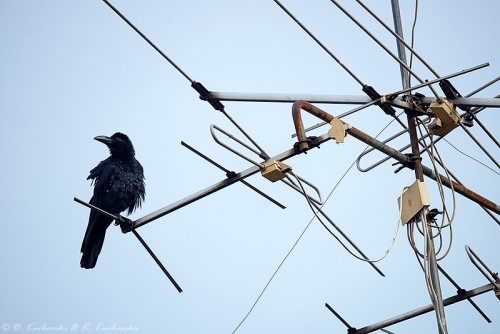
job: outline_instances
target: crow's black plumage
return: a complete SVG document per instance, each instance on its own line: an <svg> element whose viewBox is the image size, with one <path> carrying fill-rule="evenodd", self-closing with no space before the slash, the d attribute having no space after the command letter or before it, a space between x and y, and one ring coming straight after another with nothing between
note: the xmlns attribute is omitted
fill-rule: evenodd
<svg viewBox="0 0 500 334"><path fill-rule="evenodd" d="M127 215L131 213L140 206L145 196L145 186L143 168L135 158L135 152L132 144L127 135L117 132L110 137L97 135L94 139L107 145L111 155L92 169L87 179L91 179L94 186L94 192L90 203L112 214L119 214L128 209ZM101 251L106 231L113 219L91 210L87 227L81 248L82 256L80 264L82 268L90 269L95 267L97 259Z"/></svg>

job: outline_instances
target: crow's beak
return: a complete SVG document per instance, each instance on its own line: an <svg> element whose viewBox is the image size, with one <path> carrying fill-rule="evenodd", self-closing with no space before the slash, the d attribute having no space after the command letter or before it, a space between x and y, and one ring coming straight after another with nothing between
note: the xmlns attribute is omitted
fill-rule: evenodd
<svg viewBox="0 0 500 334"><path fill-rule="evenodd" d="M94 139L107 145L109 145L113 143L113 139L111 137L103 136L96 136Z"/></svg>

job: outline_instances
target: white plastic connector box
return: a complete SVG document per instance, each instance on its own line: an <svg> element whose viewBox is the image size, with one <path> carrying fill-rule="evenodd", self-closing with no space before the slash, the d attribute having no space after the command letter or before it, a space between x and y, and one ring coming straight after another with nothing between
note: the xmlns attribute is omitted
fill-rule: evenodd
<svg viewBox="0 0 500 334"><path fill-rule="evenodd" d="M432 102L429 108L432 113L437 117L428 127L430 132L434 134L439 136L443 136L447 134L455 128L458 127L458 123L460 119L460 114L456 110L455 106L447 100L443 100L440 102Z"/></svg>
<svg viewBox="0 0 500 334"><path fill-rule="evenodd" d="M275 160L274 160L264 164L264 168L261 172L261 175L273 182L275 182L282 179L286 176L286 173L290 171L291 167L282 162Z"/></svg>
<svg viewBox="0 0 500 334"><path fill-rule="evenodd" d="M428 191L425 183L418 180L407 188L398 199L398 206L401 212L401 219L402 225L404 225L411 221L420 211L421 209L430 205L430 201Z"/></svg>

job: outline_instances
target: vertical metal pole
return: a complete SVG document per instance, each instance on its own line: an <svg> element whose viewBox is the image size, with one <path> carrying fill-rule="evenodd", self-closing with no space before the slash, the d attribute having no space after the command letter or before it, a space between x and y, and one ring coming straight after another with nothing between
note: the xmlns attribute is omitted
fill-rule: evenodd
<svg viewBox="0 0 500 334"><path fill-rule="evenodd" d="M395 29L396 34L400 36L403 40L403 33L401 21L399 2L398 0L391 0L393 16L394 23ZM401 75L403 88L405 89L409 87L409 78L408 71L404 67L400 65ZM407 63L405 47L398 39L397 42L398 56L402 62Z"/></svg>
<svg viewBox="0 0 500 334"><path fill-rule="evenodd" d="M426 217L428 212L428 208L424 208L421 214L422 220L424 227L427 231L428 238L426 253L429 263L429 274L433 292L436 296L431 296L435 309L438 325L438 330L440 334L447 334L447 329L441 290L434 244L432 237L432 228L428 226ZM415 159L415 176L417 180L424 181L423 171L418 141L415 116L411 113L407 113L408 125L408 129L410 137L411 148ZM396 33L403 39L403 33L399 5L399 0L391 0L395 29ZM409 87L409 75L405 68L401 65L401 71L403 87L405 89ZM406 63L406 56L404 46L399 40L397 41L398 53L401 60ZM427 277L426 282L427 285Z"/></svg>

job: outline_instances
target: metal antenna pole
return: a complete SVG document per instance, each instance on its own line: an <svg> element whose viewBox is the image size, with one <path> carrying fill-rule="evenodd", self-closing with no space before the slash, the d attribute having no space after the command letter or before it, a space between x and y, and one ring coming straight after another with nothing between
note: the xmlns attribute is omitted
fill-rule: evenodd
<svg viewBox="0 0 500 334"><path fill-rule="evenodd" d="M426 281L433 306L434 304L438 325L438 330L440 334L447 334L447 329L441 290L434 243L432 236L432 228L428 225L427 220L428 208L423 208L421 214L422 223L427 231L427 236L423 236L428 238L424 255L429 263L429 270L424 270L425 274L430 276L428 280L427 276ZM410 137L411 148L415 162L415 178L423 183L424 177L420 153L418 136L416 126L416 117L412 110L404 109L407 114L408 126L408 130ZM396 34L402 37L403 32L399 8L399 0L391 0ZM409 84L406 69L401 63L401 68L403 84L404 89L408 88ZM406 58L403 45L400 40L397 40L399 55L402 62L406 63Z"/></svg>
<svg viewBox="0 0 500 334"><path fill-rule="evenodd" d="M407 62L405 48L402 43L403 37L403 33L400 14L399 1L397 0L391 0L394 24L395 28L395 33L402 39L397 39L397 43L398 55L401 61L406 64ZM407 70L401 64L400 67L403 88L406 89L409 87L409 74Z"/></svg>

